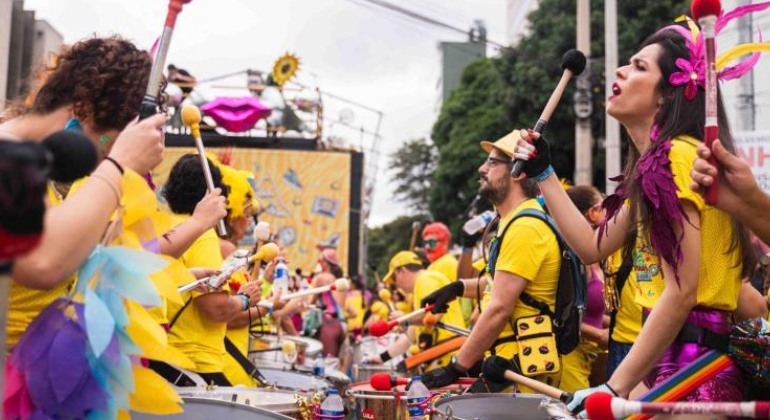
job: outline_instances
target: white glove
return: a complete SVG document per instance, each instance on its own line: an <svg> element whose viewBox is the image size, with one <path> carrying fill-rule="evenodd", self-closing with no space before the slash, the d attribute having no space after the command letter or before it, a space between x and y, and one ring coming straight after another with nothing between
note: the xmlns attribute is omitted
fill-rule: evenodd
<svg viewBox="0 0 770 420"><path fill-rule="evenodd" d="M616 397L619 395L610 387L606 383L597 387L581 389L575 392L572 401L567 405L567 409L570 410L573 414L577 414L577 418L586 419L587 417L587 413L584 406L586 398L595 393L608 393Z"/></svg>

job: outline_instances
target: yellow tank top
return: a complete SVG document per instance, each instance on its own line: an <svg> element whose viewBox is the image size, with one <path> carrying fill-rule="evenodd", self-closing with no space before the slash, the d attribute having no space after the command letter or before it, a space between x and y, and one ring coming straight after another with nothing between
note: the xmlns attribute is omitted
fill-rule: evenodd
<svg viewBox="0 0 770 420"><path fill-rule="evenodd" d="M690 190L692 162L697 158L696 147L700 142L689 136L680 136L673 141L669 155L674 181L678 188L677 195L680 200L689 202L696 207L700 217L701 251L697 295L697 305L719 310L732 311L736 308L741 282L742 263L740 246L736 246L731 250L733 231L732 222L728 214L706 204L702 196ZM661 262L645 236L641 235L637 241L634 257L634 269L639 292L635 298L642 307L652 309L665 288L665 282L662 275Z"/></svg>

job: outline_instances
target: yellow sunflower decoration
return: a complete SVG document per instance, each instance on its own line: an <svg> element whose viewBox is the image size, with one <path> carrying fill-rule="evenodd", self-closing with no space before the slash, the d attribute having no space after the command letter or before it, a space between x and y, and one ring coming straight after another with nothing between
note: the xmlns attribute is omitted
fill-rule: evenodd
<svg viewBox="0 0 770 420"><path fill-rule="evenodd" d="M295 75L299 68L300 62L298 58L292 54L286 53L276 61L273 68L272 77L277 86L281 87Z"/></svg>

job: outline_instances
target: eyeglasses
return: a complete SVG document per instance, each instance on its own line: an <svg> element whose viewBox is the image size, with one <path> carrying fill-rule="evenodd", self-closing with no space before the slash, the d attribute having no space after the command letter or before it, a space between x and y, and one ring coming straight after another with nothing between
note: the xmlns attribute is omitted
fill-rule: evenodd
<svg viewBox="0 0 770 420"><path fill-rule="evenodd" d="M431 248L435 248L438 242L436 239L428 239L430 240L425 240L424 243L427 246Z"/></svg>
<svg viewBox="0 0 770 420"><path fill-rule="evenodd" d="M490 156L485 160L485 164L489 166L491 168L499 164L509 165L513 162L510 160L502 159Z"/></svg>

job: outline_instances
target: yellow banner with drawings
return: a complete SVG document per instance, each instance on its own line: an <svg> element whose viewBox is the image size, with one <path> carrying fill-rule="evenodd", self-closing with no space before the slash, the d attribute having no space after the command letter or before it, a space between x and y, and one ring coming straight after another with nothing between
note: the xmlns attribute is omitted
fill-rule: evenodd
<svg viewBox="0 0 770 420"><path fill-rule="evenodd" d="M300 268L307 274L315 268L319 254L315 246L322 243L336 244L341 264L346 273L349 253L349 227L351 160L350 154L329 152L240 148L225 149L211 147L206 150L222 159L224 154L228 154L230 167L253 172L256 195L263 211L259 219L270 223L272 232L279 243L285 247L290 268ZM174 148L166 148L163 162L152 173L158 188L159 201L163 202L161 191L172 166L183 155L197 152L194 148ZM252 233L253 225L251 225L239 246L250 247L254 244Z"/></svg>

